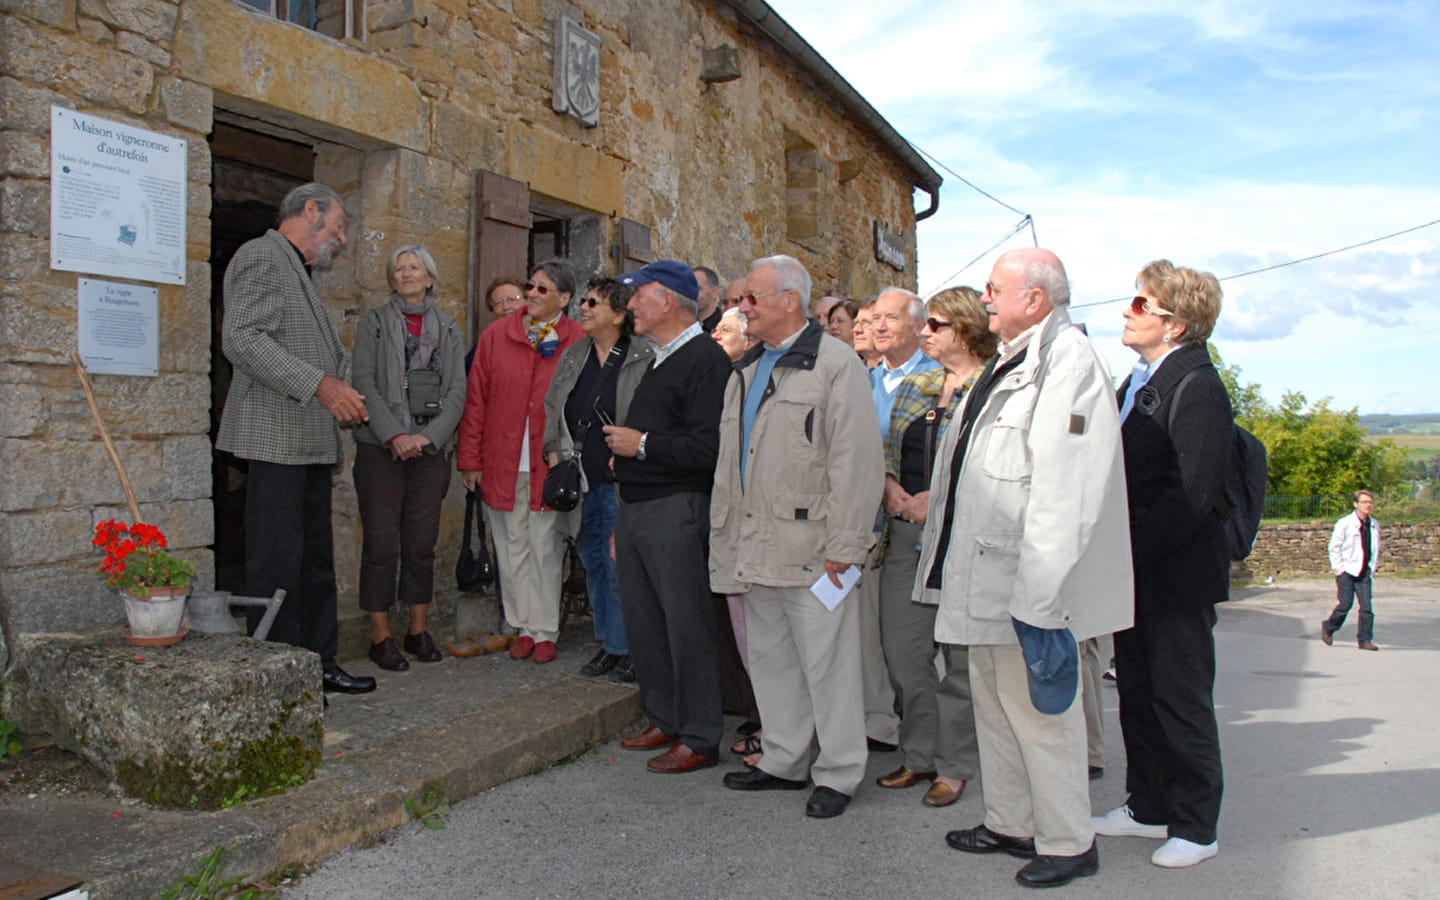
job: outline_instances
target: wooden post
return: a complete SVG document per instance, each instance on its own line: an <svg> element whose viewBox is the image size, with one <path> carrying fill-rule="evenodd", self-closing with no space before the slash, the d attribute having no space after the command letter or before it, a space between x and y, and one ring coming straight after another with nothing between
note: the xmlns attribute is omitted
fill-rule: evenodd
<svg viewBox="0 0 1440 900"><path fill-rule="evenodd" d="M88 378L88 374L78 353L72 352L71 356L78 376L93 416L99 429L102 440L117 473L132 516L132 525L141 521L137 502L134 492L102 416L95 396Z"/></svg>

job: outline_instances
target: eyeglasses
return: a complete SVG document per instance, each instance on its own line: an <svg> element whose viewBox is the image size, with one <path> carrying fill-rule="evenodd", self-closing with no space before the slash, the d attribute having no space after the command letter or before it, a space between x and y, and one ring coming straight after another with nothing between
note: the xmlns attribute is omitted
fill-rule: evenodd
<svg viewBox="0 0 1440 900"><path fill-rule="evenodd" d="M939 320L933 317L929 317L924 320L924 324L930 328L932 332L938 332L943 329L953 327L953 323Z"/></svg>
<svg viewBox="0 0 1440 900"><path fill-rule="evenodd" d="M1135 296L1132 300L1130 307L1131 312L1136 315L1146 313L1161 317L1171 317L1175 314L1163 309L1146 298L1142 296Z"/></svg>
<svg viewBox="0 0 1440 900"><path fill-rule="evenodd" d="M998 287L991 282L987 281L985 287L985 295L992 297L997 297L1003 294L1006 289L1008 288Z"/></svg>
<svg viewBox="0 0 1440 900"><path fill-rule="evenodd" d="M740 302L748 302L754 306L758 301L767 297L776 295L786 292L783 290L777 290L758 295L751 293L742 294L740 298Z"/></svg>
<svg viewBox="0 0 1440 900"><path fill-rule="evenodd" d="M524 302L524 297L519 295L495 298L490 301L490 308L494 311L508 305Z"/></svg>
<svg viewBox="0 0 1440 900"><path fill-rule="evenodd" d="M522 287L528 292L532 290L536 292L541 296L545 296L556 289L532 282L527 282Z"/></svg>

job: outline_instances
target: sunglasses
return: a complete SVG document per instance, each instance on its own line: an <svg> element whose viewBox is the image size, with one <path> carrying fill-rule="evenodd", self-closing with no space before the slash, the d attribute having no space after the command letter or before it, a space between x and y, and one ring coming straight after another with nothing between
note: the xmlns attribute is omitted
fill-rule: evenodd
<svg viewBox="0 0 1440 900"><path fill-rule="evenodd" d="M602 304L609 305L607 301L601 298L590 296L581 300L581 305L592 309Z"/></svg>
<svg viewBox="0 0 1440 900"><path fill-rule="evenodd" d="M522 287L528 292L532 290L536 292L541 296L546 296L555 289L533 282L527 282Z"/></svg>
<svg viewBox="0 0 1440 900"><path fill-rule="evenodd" d="M929 317L924 320L924 324L930 328L932 332L938 332L943 329L953 327L953 323L939 320L933 317Z"/></svg>
<svg viewBox="0 0 1440 900"><path fill-rule="evenodd" d="M1131 312L1137 315L1145 313L1161 317L1170 317L1175 314L1163 309L1153 303L1143 296L1135 296L1132 300L1130 307Z"/></svg>

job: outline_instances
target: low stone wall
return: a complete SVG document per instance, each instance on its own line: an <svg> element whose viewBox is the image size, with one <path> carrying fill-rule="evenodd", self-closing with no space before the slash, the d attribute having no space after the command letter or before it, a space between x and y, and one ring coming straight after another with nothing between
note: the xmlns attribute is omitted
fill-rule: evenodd
<svg viewBox="0 0 1440 900"><path fill-rule="evenodd" d="M1265 524L1261 528L1250 556L1232 567L1232 575L1237 581L1261 580L1269 576L1321 576L1330 574L1327 549L1334 521L1313 521L1305 523ZM1423 572L1440 572L1440 523L1428 522L1413 524L1381 522L1381 543L1380 572L1416 571Z"/></svg>

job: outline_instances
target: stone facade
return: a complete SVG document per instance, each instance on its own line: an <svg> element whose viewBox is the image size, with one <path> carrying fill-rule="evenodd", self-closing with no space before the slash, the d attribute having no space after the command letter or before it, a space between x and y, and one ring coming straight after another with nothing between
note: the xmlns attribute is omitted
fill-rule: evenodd
<svg viewBox="0 0 1440 900"><path fill-rule="evenodd" d="M815 292L862 296L892 282L914 288L914 187L939 178L905 159L804 64L721 0L364 0L364 39L339 39L278 20L234 0L5 0L0 48L0 432L6 464L0 472L0 623L9 637L118 622L121 606L94 575L90 531L99 518L130 518L68 357L76 342L76 274L48 268L50 106L57 105L186 139L188 144L187 285L160 287L160 377L94 376L96 394L139 498L142 518L161 526L211 584L237 512L216 497L229 478L210 454L211 425L223 401L224 363L211 349L219 306L219 233L236 220L245 190L269 189L271 165L294 184L314 178L341 192L351 222L349 251L316 281L348 345L357 316L386 298L384 263L393 247L415 240L430 246L440 267L442 305L474 334L489 314L469 315L477 284L499 272L480 225L493 213L477 173L496 173L528 190L528 212L573 223L572 253L581 272L613 271L652 256L687 259L733 277L755 256L785 251L802 259L815 276ZM592 128L550 109L555 21L564 14L601 37L599 125ZM346 471L336 483L336 552L342 595L354 594L359 528ZM910 266L899 272L873 257L873 224L907 234ZM299 148L295 161L250 167L260 150L219 140L226 130ZM740 78L702 80L706 59L731 46ZM440 560L452 560L459 527L458 490L451 493ZM329 4L321 30L338 35L337 4Z"/></svg>
<svg viewBox="0 0 1440 900"><path fill-rule="evenodd" d="M1239 581L1262 581L1268 576L1295 577L1330 575L1327 547L1334 525L1333 521L1315 521L1306 523L1262 524L1250 557L1232 566L1232 576ZM1440 523L1393 524L1381 521L1381 553L1379 561L1379 578L1388 572L1433 573L1440 571Z"/></svg>

